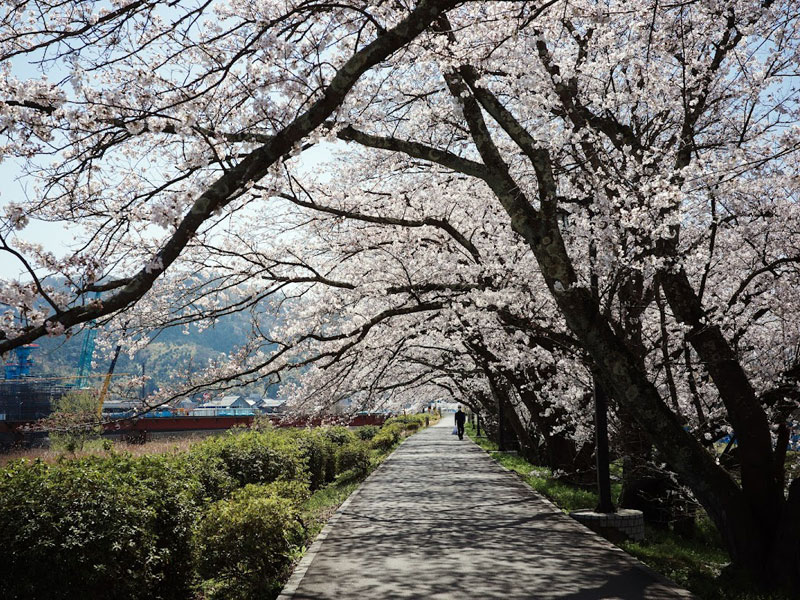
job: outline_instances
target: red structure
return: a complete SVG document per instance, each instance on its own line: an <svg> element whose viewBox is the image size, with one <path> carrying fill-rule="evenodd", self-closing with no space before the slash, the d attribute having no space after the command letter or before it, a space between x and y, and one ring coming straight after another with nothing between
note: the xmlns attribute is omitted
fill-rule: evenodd
<svg viewBox="0 0 800 600"><path fill-rule="evenodd" d="M161 432L200 431L229 429L235 426L248 426L253 422L254 416L170 416L168 417L144 417L109 421L103 425L106 433L147 432ZM387 418L386 414L359 414L354 416L346 416L296 417L290 418L277 415L269 415L270 421L277 427L299 427L329 425L360 426L369 425L382 425ZM0 421L0 433L23 433L35 427L35 421Z"/></svg>
<svg viewBox="0 0 800 600"><path fill-rule="evenodd" d="M249 426L253 421L254 416L174 416L172 417L162 417L130 419L125 419L104 424L106 432L146 431L158 432L227 429L237 425ZM388 416L381 414L360 414L353 416L330 416L309 418L305 417L285 418L275 415L269 415L270 420L276 427L299 427L329 425L359 426L368 425L382 425Z"/></svg>

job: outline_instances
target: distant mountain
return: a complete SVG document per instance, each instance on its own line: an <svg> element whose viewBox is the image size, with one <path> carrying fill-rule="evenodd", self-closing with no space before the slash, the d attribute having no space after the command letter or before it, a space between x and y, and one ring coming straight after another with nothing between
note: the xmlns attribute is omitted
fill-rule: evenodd
<svg viewBox="0 0 800 600"><path fill-rule="evenodd" d="M188 334L184 333L183 328L172 328L161 331L148 346L131 359L124 352L120 355L114 373L137 375L144 373L151 378L151 382L143 392L148 394L155 387L163 385L174 371L187 373L202 369L210 360L218 359L234 350L245 341L251 329L250 313L237 313L223 317L212 327L202 331L190 326ZM68 377L77 375L85 332L67 339L63 337L41 339L37 341L40 347L33 355L34 365L31 374L36 377ZM99 385L109 366L111 360L95 352L91 381ZM273 385L268 395L274 397L277 391ZM265 393L262 386L257 392ZM264 323L265 328L269 329L269 323Z"/></svg>
<svg viewBox="0 0 800 600"><path fill-rule="evenodd" d="M251 330L251 314L245 311L221 317L214 326L201 331L195 326L190 326L187 335L182 327L165 329L153 337L153 341L131 359L124 353L120 355L114 372L118 374L126 373L140 375L144 371L152 380L143 392L147 393L164 384L173 372L193 372L206 366L209 360L218 359L234 350L245 342ZM40 378L73 377L77 375L85 333L80 333L68 339L64 337L44 338L36 341L40 347L32 356L34 363L31 374ZM109 368L110 358L94 353L95 366L92 372L92 380L98 387ZM260 326L263 331L270 331L274 322L274 317L262 316ZM274 397L277 391L276 386L271 386L267 395L262 385L257 389L248 390ZM47 283L58 289L64 283L48 279ZM291 303L283 303L284 310Z"/></svg>

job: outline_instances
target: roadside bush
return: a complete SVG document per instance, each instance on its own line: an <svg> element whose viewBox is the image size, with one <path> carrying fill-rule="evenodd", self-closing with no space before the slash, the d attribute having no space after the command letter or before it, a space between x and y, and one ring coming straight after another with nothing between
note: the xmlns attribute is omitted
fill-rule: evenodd
<svg viewBox="0 0 800 600"><path fill-rule="evenodd" d="M383 426L379 432L379 433L374 436L371 442L373 447L383 451L387 451L397 443L401 438L403 430L404 432L403 424L395 422L391 424Z"/></svg>
<svg viewBox="0 0 800 600"><path fill-rule="evenodd" d="M192 540L198 507L202 501L202 485L190 468L190 464L180 455L164 454L135 457L125 454L112 456L106 459L96 458L95 462L108 472L128 476L135 485L146 489L147 507L153 511L149 527L155 538L155 546L152 552L153 569L158 581L158 589L150 592L154 597L175 598L185 598L190 585L194 579L194 567L191 557Z"/></svg>
<svg viewBox="0 0 800 600"><path fill-rule="evenodd" d="M276 434L252 431L245 431L230 434L222 437L210 438L196 445L190 452L191 458L207 466L218 464L213 459L219 459L228 475L234 479L239 487L249 484L257 484L270 483L279 479L289 480L305 479L307 475L303 462L303 457L287 438ZM208 474L217 477L215 473Z"/></svg>
<svg viewBox="0 0 800 600"><path fill-rule="evenodd" d="M336 447L328 438L323 431L318 429L310 430L305 429L286 432L287 439L291 439L308 471L311 491L316 490L335 479L336 473Z"/></svg>
<svg viewBox="0 0 800 600"><path fill-rule="evenodd" d="M300 504L307 493L307 487L298 483L279 482L271 485L249 485L233 493L230 498L212 504L201 520L195 538L195 552L199 574L208 581L205 586L208 594L213 598L249 599L274 594L280 585L280 580L301 550L304 540L304 529L300 521Z"/></svg>
<svg viewBox="0 0 800 600"><path fill-rule="evenodd" d="M174 460L182 463L186 476L197 482L196 494L195 498L198 504L203 505L225 498L235 489L241 486L238 480L229 473L227 464L220 456L206 450L198 450L174 455Z"/></svg>
<svg viewBox="0 0 800 600"><path fill-rule="evenodd" d="M353 442L357 439L356 435L346 427L342 426L333 426L322 429L323 433L328 440L335 445L340 447Z"/></svg>
<svg viewBox="0 0 800 600"><path fill-rule="evenodd" d="M372 438L371 442L373 447L386 452L402 439L404 433L409 432L414 432L425 424L426 415L419 414L417 415L401 415L387 419L382 427Z"/></svg>
<svg viewBox="0 0 800 600"><path fill-rule="evenodd" d="M395 423L380 430L368 444L346 428L246 431L198 442L187 452L133 456L127 453L61 459L55 464L21 461L7 465L0 473L0 598L12 600L135 599L171 600L192 597L203 574L205 595L221 598L250 598L272 589L304 541L306 535L299 520L299 507L309 498L310 488L315 490L334 480L338 472L347 471L360 478L370 470L372 445L388 450L402 437L403 424Z"/></svg>
<svg viewBox="0 0 800 600"><path fill-rule="evenodd" d="M398 415L394 417L391 417L385 421L384 426L396 424L401 424L410 429L416 429L425 424L426 414L415 414L413 415Z"/></svg>
<svg viewBox="0 0 800 600"><path fill-rule="evenodd" d="M52 465L22 461L7 466L0 481L0 529L3 533L0 558L0 597L9 599L186 598L192 586L191 540L194 517L194 482L181 476L178 468L167 460L137 461L125 455L108 459L91 458L65 461Z"/></svg>
<svg viewBox="0 0 800 600"><path fill-rule="evenodd" d="M356 435L362 440L367 441L372 440L375 436L380 430L380 427L372 425L360 426L356 431Z"/></svg>
<svg viewBox="0 0 800 600"><path fill-rule="evenodd" d="M371 464L371 454L368 446L362 441L356 441L339 447L336 452L337 470L340 473L347 471L352 471L354 475L359 477L364 475L369 471Z"/></svg>

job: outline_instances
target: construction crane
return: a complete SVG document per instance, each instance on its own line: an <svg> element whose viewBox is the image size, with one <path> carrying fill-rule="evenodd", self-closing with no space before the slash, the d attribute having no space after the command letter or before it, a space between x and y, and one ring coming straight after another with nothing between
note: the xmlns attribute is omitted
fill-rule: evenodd
<svg viewBox="0 0 800 600"><path fill-rule="evenodd" d="M89 322L83 342L79 362L77 379L75 385L80 389L88 387L88 380L90 376L92 358L93 356L97 331L96 321L93 320ZM102 416L103 405L109 389L111 380L122 346L121 341L116 347L112 360L101 387L97 402L97 412L98 418ZM95 292L94 299L97 300L100 298L100 292ZM123 338L125 330L123 328Z"/></svg>
<svg viewBox="0 0 800 600"><path fill-rule="evenodd" d="M96 331L95 327L90 327L86 332L83 342L78 367L78 372L75 384L77 388L85 388L88 384L88 379L91 368L91 362L94 350Z"/></svg>
<svg viewBox="0 0 800 600"><path fill-rule="evenodd" d="M116 347L113 357L106 375L98 399L97 414L98 418L102 416L103 406L110 384L118 357L121 351L122 343L120 342ZM123 336L124 338L124 331Z"/></svg>

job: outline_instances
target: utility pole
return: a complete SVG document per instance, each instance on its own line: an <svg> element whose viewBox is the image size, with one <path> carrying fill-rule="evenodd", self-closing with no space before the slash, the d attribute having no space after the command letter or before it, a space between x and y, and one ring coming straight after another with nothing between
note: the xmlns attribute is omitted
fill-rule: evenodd
<svg viewBox="0 0 800 600"><path fill-rule="evenodd" d="M607 396L595 376L594 383L595 417L597 481L598 485L599 503L595 512L604 513L614 513L615 509L612 501L610 483L609 450L607 415Z"/></svg>
<svg viewBox="0 0 800 600"><path fill-rule="evenodd" d="M505 429L504 424L505 417L503 403L502 399L498 398L498 450L502 452L506 450Z"/></svg>
<svg viewBox="0 0 800 600"><path fill-rule="evenodd" d="M608 423L607 419L608 401L605 391L599 381L597 375L593 374L595 413L596 459L599 502L595 512L604 513L614 513L615 509L611 498L610 479L609 456ZM599 279L596 268L597 252L594 235L593 225L590 225L592 234L589 238L590 287L593 299L599 307L600 303L599 284ZM594 216L593 209L589 209L591 224Z"/></svg>

